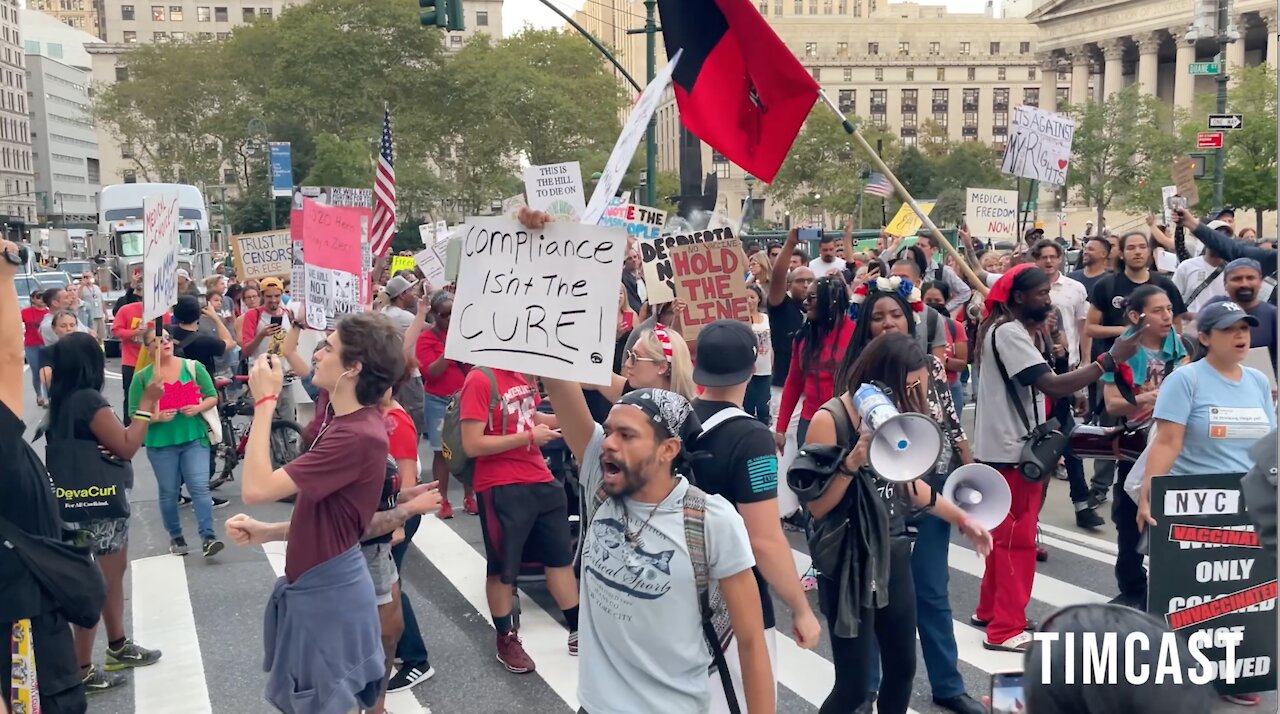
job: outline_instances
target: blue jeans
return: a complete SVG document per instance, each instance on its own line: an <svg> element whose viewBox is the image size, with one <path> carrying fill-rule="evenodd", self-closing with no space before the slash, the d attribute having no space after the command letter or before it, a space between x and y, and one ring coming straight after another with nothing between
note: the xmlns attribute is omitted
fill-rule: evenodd
<svg viewBox="0 0 1280 714"><path fill-rule="evenodd" d="M404 523L405 537L402 542L392 547L391 553L400 576L401 586L401 604L404 627L401 637L395 651L395 656L401 659L405 665L421 665L429 662L428 651L422 636L404 584L403 569L403 560L411 542L420 525L422 516L415 516Z"/></svg>
<svg viewBox="0 0 1280 714"><path fill-rule="evenodd" d="M158 483L160 509L163 523L171 539L184 537L178 509L179 492L184 483L192 500L201 539L215 537L212 509L212 500L209 489L209 447L198 440L179 445L164 447L147 447L146 452Z"/></svg>
<svg viewBox="0 0 1280 714"><path fill-rule="evenodd" d="M964 681L957 667L958 652L955 640L952 612L948 597L949 577L948 560L951 526L945 521L930 514L921 518L918 524L918 534L911 557L911 566L915 589L917 628L933 697L941 699L953 697L965 693ZM876 667L870 679L870 690L878 690L880 681L880 667ZM870 661L880 662L877 655Z"/></svg>
<svg viewBox="0 0 1280 714"><path fill-rule="evenodd" d="M960 416L964 406L964 391L963 384L959 381L949 384L949 389L957 416Z"/></svg>
<svg viewBox="0 0 1280 714"><path fill-rule="evenodd" d="M40 378L40 346L24 346L25 359L28 366L31 377L33 388L37 398L41 399L45 398L43 387Z"/></svg>

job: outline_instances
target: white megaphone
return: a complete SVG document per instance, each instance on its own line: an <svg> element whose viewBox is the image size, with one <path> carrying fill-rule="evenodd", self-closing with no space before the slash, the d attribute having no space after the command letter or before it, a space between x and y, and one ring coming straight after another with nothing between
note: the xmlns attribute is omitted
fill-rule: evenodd
<svg viewBox="0 0 1280 714"><path fill-rule="evenodd" d="M1004 521L1011 507L1011 492L1003 476L994 468L985 464L971 463L957 468L948 478L940 494L966 513L969 518L989 531Z"/></svg>
<svg viewBox="0 0 1280 714"><path fill-rule="evenodd" d="M940 426L924 415L915 413L900 413L886 395L876 385L864 384L853 394L852 401L862 420L874 432L868 454L869 465L878 476L888 481L902 483L917 479L936 469L942 448L942 434Z"/></svg>

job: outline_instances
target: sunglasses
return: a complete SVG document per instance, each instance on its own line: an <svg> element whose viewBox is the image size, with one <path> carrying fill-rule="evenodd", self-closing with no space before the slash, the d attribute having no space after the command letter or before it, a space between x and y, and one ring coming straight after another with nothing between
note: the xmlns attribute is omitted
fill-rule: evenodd
<svg viewBox="0 0 1280 714"><path fill-rule="evenodd" d="M628 364L633 364L637 362L645 362L656 363L660 360L640 356L633 350L627 350L624 354L624 361Z"/></svg>

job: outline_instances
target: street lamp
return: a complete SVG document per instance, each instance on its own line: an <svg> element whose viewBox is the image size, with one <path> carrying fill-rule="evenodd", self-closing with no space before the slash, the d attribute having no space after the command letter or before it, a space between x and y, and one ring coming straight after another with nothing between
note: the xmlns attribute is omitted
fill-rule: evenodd
<svg viewBox="0 0 1280 714"><path fill-rule="evenodd" d="M745 175L744 180L747 190L747 205L743 212L743 216L741 220L741 230L745 230L749 222L753 216L754 208L753 189L757 179L749 173Z"/></svg>

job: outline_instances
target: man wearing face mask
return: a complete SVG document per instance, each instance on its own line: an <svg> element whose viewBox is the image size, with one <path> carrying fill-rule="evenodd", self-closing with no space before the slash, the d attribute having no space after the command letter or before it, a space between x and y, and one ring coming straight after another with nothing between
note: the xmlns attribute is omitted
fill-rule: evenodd
<svg viewBox="0 0 1280 714"><path fill-rule="evenodd" d="M1272 365L1276 363L1277 353L1277 307L1259 298L1262 282L1262 269L1259 262L1250 258L1237 258L1229 263L1223 271L1223 279L1227 295L1223 297L1218 297L1209 302L1233 301L1249 314L1257 318L1258 324L1251 326L1251 348L1264 347L1268 348Z"/></svg>

